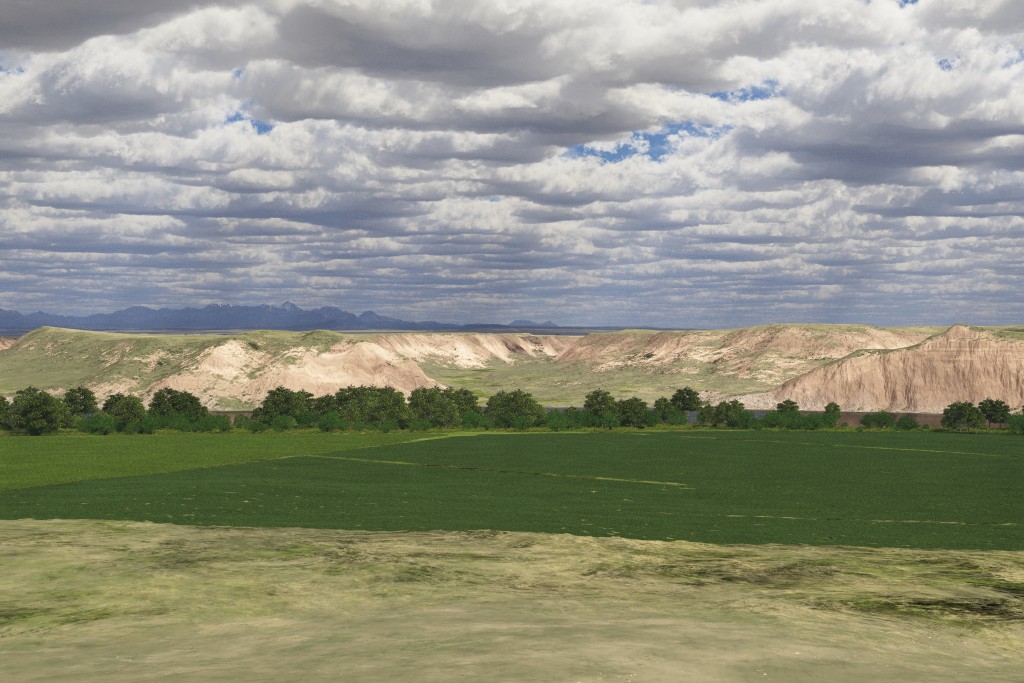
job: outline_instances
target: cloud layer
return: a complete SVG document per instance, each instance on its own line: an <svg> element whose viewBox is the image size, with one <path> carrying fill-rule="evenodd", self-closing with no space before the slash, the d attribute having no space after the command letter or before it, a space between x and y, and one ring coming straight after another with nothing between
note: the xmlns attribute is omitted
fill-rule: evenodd
<svg viewBox="0 0 1024 683"><path fill-rule="evenodd" d="M84 314L137 304L186 305L291 301L450 321L550 318L568 324L621 324L698 327L782 321L999 324L1024 320L1024 4L1013 0L841 0L815 4L799 0L349 0L190 2L32 0L2 10L0 41L0 307Z"/></svg>

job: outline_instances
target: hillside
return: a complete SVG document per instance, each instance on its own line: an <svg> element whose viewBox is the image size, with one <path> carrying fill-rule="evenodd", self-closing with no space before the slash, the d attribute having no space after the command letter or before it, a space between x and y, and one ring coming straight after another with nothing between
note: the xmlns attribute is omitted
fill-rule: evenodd
<svg viewBox="0 0 1024 683"><path fill-rule="evenodd" d="M694 331L628 331L577 336L512 333L399 333L347 334L325 331L299 332L262 331L217 335L163 335L89 332L42 327L20 338L0 355L0 393L8 394L29 385L55 390L85 384L102 397L120 391L147 398L164 386L192 392L213 408L240 409L257 405L268 391L278 385L324 395L347 385L389 385L407 393L420 386L451 385L469 388L484 398L501 389L524 388L549 405L581 405L585 393L599 386L621 396L637 395L649 401L687 385L703 391L708 398L774 390L778 385L862 349L896 349L918 344L937 331L929 328L877 328L866 326L776 325L734 330Z"/></svg>
<svg viewBox="0 0 1024 683"><path fill-rule="evenodd" d="M986 398L1001 399L1017 410L1024 404L1024 336L1011 330L987 330L959 325L908 348L886 352L860 352L785 382L776 390L760 396L744 397L752 407L769 407L784 399L791 399L808 409L820 409L831 400L848 410L859 411L884 409L903 412L939 413L950 403L957 400L977 402Z"/></svg>

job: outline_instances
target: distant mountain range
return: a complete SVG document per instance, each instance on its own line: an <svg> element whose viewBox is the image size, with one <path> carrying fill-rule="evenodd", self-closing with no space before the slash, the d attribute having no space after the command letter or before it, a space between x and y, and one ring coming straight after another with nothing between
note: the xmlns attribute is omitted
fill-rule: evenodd
<svg viewBox="0 0 1024 683"><path fill-rule="evenodd" d="M210 305L200 308L152 308L138 305L111 313L73 316L37 312L28 314L0 309L0 335L18 336L36 328L47 326L96 331L133 331L188 332L267 329L288 330L404 330L459 331L542 330L559 328L552 322L537 323L527 320L517 320L508 325L485 323L458 325L427 321L410 321L379 315L370 310L357 315L335 307L324 307L307 310L289 302L278 305Z"/></svg>

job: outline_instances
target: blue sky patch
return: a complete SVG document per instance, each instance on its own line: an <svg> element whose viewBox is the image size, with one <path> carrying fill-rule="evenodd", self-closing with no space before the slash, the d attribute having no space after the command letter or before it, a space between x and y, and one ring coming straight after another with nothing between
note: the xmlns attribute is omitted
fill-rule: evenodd
<svg viewBox="0 0 1024 683"><path fill-rule="evenodd" d="M685 137L695 137L717 139L729 132L730 126L717 126L687 121L668 124L656 132L634 132L628 142L620 142L613 147L596 143L576 145L567 149L563 156L571 158L596 157L607 163L616 163L638 155L646 156L657 162L671 152L674 138Z"/></svg>
<svg viewBox="0 0 1024 683"><path fill-rule="evenodd" d="M919 0L900 0L899 5L902 8L907 6L908 5L916 5L918 1Z"/></svg>
<svg viewBox="0 0 1024 683"><path fill-rule="evenodd" d="M709 93L710 97L726 102L733 103L766 100L781 95L781 90L777 81L773 80L768 80L758 85L731 91L718 91Z"/></svg>
<svg viewBox="0 0 1024 683"><path fill-rule="evenodd" d="M937 64L941 70L949 72L953 70L953 64L946 58L938 60Z"/></svg>
<svg viewBox="0 0 1024 683"><path fill-rule="evenodd" d="M270 133L274 127L272 124L254 118L241 112L235 112L226 119L225 123L234 123L244 121L249 122L255 132L259 135L265 135Z"/></svg>

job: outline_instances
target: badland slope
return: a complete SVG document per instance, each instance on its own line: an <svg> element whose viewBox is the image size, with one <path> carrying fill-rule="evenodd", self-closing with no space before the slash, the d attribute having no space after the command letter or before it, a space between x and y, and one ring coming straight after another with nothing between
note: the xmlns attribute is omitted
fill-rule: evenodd
<svg viewBox="0 0 1024 683"><path fill-rule="evenodd" d="M847 410L864 411L884 409L901 412L940 413L950 403L963 400L977 402L987 398L1003 400L1017 410L1024 402L1024 334L1007 330L987 330L957 325L914 346L885 352L860 352L787 381L776 390L760 396L744 397L750 407L769 407L784 399L794 400L804 409L819 410L833 400Z"/></svg>
<svg viewBox="0 0 1024 683"><path fill-rule="evenodd" d="M628 331L577 336L512 333L400 333L348 334L326 331L296 332L263 331L218 335L169 335L106 333L42 327L20 338L0 355L0 393L9 394L28 385L55 390L86 384L101 397L120 391L147 399L164 386L192 392L212 408L239 409L255 406L271 388L278 386L324 394L349 385L393 386L407 394L417 387L441 385L467 387L485 398L500 389L523 388L548 405L580 405L587 391L601 387L621 396L637 395L647 400L668 395L681 386L693 386L710 399L776 389L782 383L862 349L896 349L918 344L936 332L931 328L881 328L847 325L773 325L746 329L702 331Z"/></svg>

